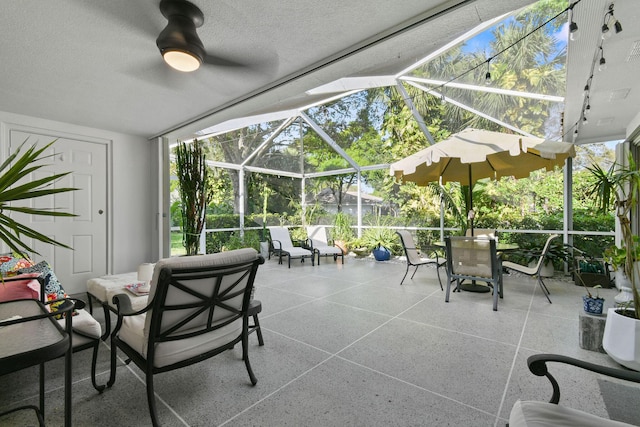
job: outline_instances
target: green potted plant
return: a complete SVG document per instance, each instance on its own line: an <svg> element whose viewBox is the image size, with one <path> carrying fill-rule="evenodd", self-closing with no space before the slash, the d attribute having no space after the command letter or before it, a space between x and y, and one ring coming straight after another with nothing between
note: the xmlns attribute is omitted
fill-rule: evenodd
<svg viewBox="0 0 640 427"><path fill-rule="evenodd" d="M54 155L43 155L55 142L55 140L39 148L34 143L21 154L21 150L27 141L23 142L0 166L0 239L12 250L24 256L29 252L38 253L22 240L26 237L44 243L71 249L70 247L51 238L17 221L9 215L12 211L30 215L70 217L76 216L75 214L52 209L23 206L18 203L31 199L78 190L76 188L60 187L60 189L51 185L70 172L51 175L43 174L37 179L25 182L28 177L36 172L45 165L41 161Z"/></svg>
<svg viewBox="0 0 640 427"><path fill-rule="evenodd" d="M349 215L339 211L334 218L334 224L331 233L334 244L342 250L344 254L348 253L350 242L354 240L355 235L351 226L351 219Z"/></svg>
<svg viewBox="0 0 640 427"><path fill-rule="evenodd" d="M603 255L606 261L613 267L615 284L620 293L615 298L616 303L626 303L633 300L632 290L628 272L627 273L625 265L627 254L627 250L623 247L618 247L614 245L605 249ZM638 236L633 236L633 240L637 250L640 249L640 245L638 245ZM636 252L634 255L634 259L640 259L639 257L640 253Z"/></svg>
<svg viewBox="0 0 640 427"><path fill-rule="evenodd" d="M599 210L607 211L613 208L622 232L622 244L625 250L625 258L623 264L631 284L631 292L633 296L633 303L614 308L608 310L603 339L603 348L614 360L630 369L640 370L640 295L638 291L638 264L635 256L638 252L638 240L634 238L631 228L630 215L633 208L638 206L640 198L640 172L632 155L629 155L627 165L613 164L607 171L595 163L588 168L594 178L594 182L589 193L594 199Z"/></svg>
<svg viewBox="0 0 640 427"><path fill-rule="evenodd" d="M198 253L200 246L200 237L205 224L207 206L211 200L212 195L210 189L209 170L206 164L204 151L201 143L196 138L190 145L183 142L178 144L175 149L175 159L181 202L181 208L183 241L186 251L186 255L194 255Z"/></svg>
<svg viewBox="0 0 640 427"><path fill-rule="evenodd" d="M569 250L561 243L551 242L551 243L547 252L544 256L543 265L541 272L542 277L553 277L555 269L555 265L570 261L572 256ZM523 251L526 261L530 266L536 264L540 257L540 248L534 249L530 249Z"/></svg>
<svg viewBox="0 0 640 427"><path fill-rule="evenodd" d="M385 261L390 259L391 255L397 251L399 245L397 235L391 228L381 226L383 227L373 227L365 229L359 241L361 246L367 247L373 254L375 259L379 261Z"/></svg>

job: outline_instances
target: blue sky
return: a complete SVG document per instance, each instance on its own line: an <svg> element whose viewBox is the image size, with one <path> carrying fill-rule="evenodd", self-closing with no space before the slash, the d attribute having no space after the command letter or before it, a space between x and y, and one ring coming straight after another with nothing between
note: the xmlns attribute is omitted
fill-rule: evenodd
<svg viewBox="0 0 640 427"><path fill-rule="evenodd" d="M489 56L489 45L494 39L492 32L495 29L505 24L512 22L514 18L510 17L504 21L493 26L481 33L466 41L463 46L462 51L466 53L471 52L475 52L481 50L485 50ZM561 49L567 45L568 35L568 22L565 22L556 33L557 45L558 49ZM557 18L561 20L561 17Z"/></svg>

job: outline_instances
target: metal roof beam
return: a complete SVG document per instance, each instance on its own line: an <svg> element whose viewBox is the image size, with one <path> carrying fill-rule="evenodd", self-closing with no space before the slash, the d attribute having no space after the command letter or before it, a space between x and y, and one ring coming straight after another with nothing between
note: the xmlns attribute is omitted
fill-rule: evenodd
<svg viewBox="0 0 640 427"><path fill-rule="evenodd" d="M300 116L306 123L326 142L340 155L350 164L358 171L361 167L323 130L320 126L305 113L301 111Z"/></svg>
<svg viewBox="0 0 640 427"><path fill-rule="evenodd" d="M409 107L415 120L416 120L420 128L425 135L431 145L435 144L435 140L433 138L424 122L423 118L417 110L411 98L404 87L401 82L397 82L396 86L400 92L405 102Z"/></svg>
<svg viewBox="0 0 640 427"><path fill-rule="evenodd" d="M555 102L564 102L565 97L525 92L523 92L487 86L483 86L460 83L450 82L439 80L408 76L403 76L398 79L402 81L423 83L440 87L444 86L468 90L490 93L494 93L507 95L541 100ZM427 91L433 90L435 89L427 89Z"/></svg>
<svg viewBox="0 0 640 427"><path fill-rule="evenodd" d="M415 87L439 97L443 98L448 102L459 107L471 112L477 115L500 125L513 131L526 136L535 137L535 136L511 125L479 111L462 103L447 97L442 94L435 91L427 88L415 82L407 81L407 83Z"/></svg>

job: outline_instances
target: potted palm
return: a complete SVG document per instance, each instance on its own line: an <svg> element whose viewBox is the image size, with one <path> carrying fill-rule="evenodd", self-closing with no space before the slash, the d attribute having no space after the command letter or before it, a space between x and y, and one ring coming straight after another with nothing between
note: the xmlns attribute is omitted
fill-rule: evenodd
<svg viewBox="0 0 640 427"><path fill-rule="evenodd" d="M622 238L621 243L625 250L624 267L631 285L631 292L633 296L633 302L620 307L612 308L608 310L603 339L603 347L610 356L619 363L631 369L640 370L640 295L638 291L638 266L635 255L638 251L638 242L632 234L630 219L631 210L638 205L640 190L640 175L633 156L629 155L627 166L614 164L607 171L595 164L588 167L595 179L590 192L601 211L609 210L613 206L621 230Z"/></svg>
<svg viewBox="0 0 640 427"><path fill-rule="evenodd" d="M62 187L58 188L52 185L61 178L69 174L69 172L54 175L42 174L40 178L26 182L27 178L45 165L41 161L53 155L43 155L55 142L55 140L39 148L34 144L29 147L21 154L25 141L0 165L0 239L12 250L24 256L29 252L38 253L24 242L23 238L29 238L44 243L71 249L70 247L51 238L17 221L10 216L11 211L30 215L45 216L73 217L75 214L52 209L23 206L16 204L25 200L78 190L74 188Z"/></svg>
<svg viewBox="0 0 640 427"><path fill-rule="evenodd" d="M183 240L187 255L194 255L198 253L200 246L200 237L205 224L205 213L207 206L211 200L211 195L209 179L209 171L205 161L205 155L201 143L196 139L191 144L181 143L176 146L175 151L176 172L178 179L181 202L181 209Z"/></svg>

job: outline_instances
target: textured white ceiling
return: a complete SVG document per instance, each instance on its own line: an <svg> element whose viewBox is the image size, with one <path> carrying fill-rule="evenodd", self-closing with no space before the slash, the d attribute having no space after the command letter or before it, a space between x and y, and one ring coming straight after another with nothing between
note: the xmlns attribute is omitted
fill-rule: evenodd
<svg viewBox="0 0 640 427"><path fill-rule="evenodd" d="M587 124L580 124L575 142L581 144L620 139L627 137L627 128L630 122L640 111L640 25L640 1L636 0L582 0L575 8L575 20L578 25L580 36L578 40L570 43L568 47L566 103L564 121L568 141L572 141L575 123L582 123L580 119L583 106L583 90L591 73L592 63L595 55L596 64L590 89L590 111ZM602 45L607 67L605 71L598 71L599 49L603 19L613 2L615 15L622 25L623 31L605 40ZM637 50L636 58L630 56L635 45ZM613 23L609 24L613 33Z"/></svg>
<svg viewBox="0 0 640 427"><path fill-rule="evenodd" d="M158 9L159 0L21 0L2 3L0 18L0 110L148 137L167 133L170 139L187 138L199 130L236 117L298 104L306 91L343 77L394 74L484 21L529 4L533 0L329 0L317 1L301 0L193 1L205 14L205 23L198 31L208 53L246 64L245 69L206 65L190 75L174 71L163 63L154 41L167 22ZM640 53L630 58L634 46L640 50L640 0L619 0L615 2L615 15L623 25L623 32L611 37L604 45L608 67L605 72L595 73L591 97L592 115L587 126L581 126L577 143L623 137L629 122L640 110ZM583 91L609 0L583 0L574 8L582 37L569 45L568 80L564 121L568 130L580 117Z"/></svg>
<svg viewBox="0 0 640 427"><path fill-rule="evenodd" d="M154 41L167 22L158 9L159 0L22 0L3 3L0 18L0 110L148 137L156 136L190 123L184 130L169 133L170 138L187 137L196 131L228 119L284 104L308 90L345 76L394 73L482 22L531 3L527 0L498 1L494 0L404 0L400 2L380 0L331 0L193 1L205 14L205 23L198 31L208 53L247 64L247 68L229 68L208 65L193 73L185 74L170 69L163 63Z"/></svg>

